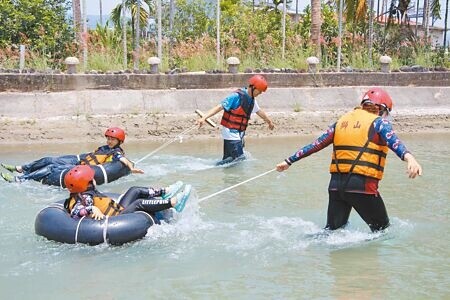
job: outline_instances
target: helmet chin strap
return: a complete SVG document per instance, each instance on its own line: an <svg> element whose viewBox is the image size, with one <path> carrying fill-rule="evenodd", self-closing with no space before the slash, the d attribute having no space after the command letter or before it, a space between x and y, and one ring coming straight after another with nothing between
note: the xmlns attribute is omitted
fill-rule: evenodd
<svg viewBox="0 0 450 300"><path fill-rule="evenodd" d="M251 90L251 95L250 95L253 100L254 98L254 93L255 87L253 85L249 85L249 87Z"/></svg>
<svg viewBox="0 0 450 300"><path fill-rule="evenodd" d="M392 116L389 111L388 109L383 109L382 111L381 109L379 115L384 119L390 121L392 121Z"/></svg>

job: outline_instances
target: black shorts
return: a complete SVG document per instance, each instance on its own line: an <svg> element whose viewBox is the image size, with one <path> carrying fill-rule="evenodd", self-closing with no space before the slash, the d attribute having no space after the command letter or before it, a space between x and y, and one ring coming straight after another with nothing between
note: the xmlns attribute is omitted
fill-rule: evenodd
<svg viewBox="0 0 450 300"><path fill-rule="evenodd" d="M231 157L233 160L240 157L245 154L243 150L244 146L243 140L224 140L223 157L222 159L224 160Z"/></svg>
<svg viewBox="0 0 450 300"><path fill-rule="evenodd" d="M337 191L329 191L329 200L327 216L327 222L326 229L334 230L342 227L347 224L351 209L354 208L361 217L368 225L373 232L385 229L389 226L389 220L384 203L380 195L344 192L340 193Z"/></svg>

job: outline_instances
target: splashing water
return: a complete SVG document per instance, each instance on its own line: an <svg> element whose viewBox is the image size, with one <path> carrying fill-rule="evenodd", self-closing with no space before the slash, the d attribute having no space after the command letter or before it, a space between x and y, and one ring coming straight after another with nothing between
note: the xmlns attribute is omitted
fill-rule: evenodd
<svg viewBox="0 0 450 300"><path fill-rule="evenodd" d="M92 298L142 299L150 294L156 298L230 299L267 298L292 299L330 299L354 297L364 299L407 298L446 298L450 284L448 268L449 249L447 236L449 205L448 186L442 176L450 167L448 158L450 138L427 136L428 143L411 136L406 142L422 160L427 174L413 182L403 176L404 163L391 156L381 190L392 224L384 233L371 233L367 225L352 210L349 226L329 233L322 229L326 219L329 152L317 153L314 158L296 163L285 173L272 173L200 203L198 199L243 181L275 166L299 146L311 139L247 139L252 158L227 168L214 166L220 153L208 150L208 143L184 141L179 147L169 148L141 163L146 174L128 176L99 188L104 192L123 192L132 185L165 186L179 180L192 184L194 189L184 211L176 216L173 222L151 227L144 239L118 247L105 245L94 246L58 244L38 236L33 232L36 213L47 204L67 197L67 191L42 185L36 182L17 184L0 183L0 209L3 213L0 219L2 247L0 253L0 289L4 298L26 299L30 298L45 299L64 294L67 299ZM87 288L95 284L96 289L78 289L76 293L67 293L68 281ZM24 152L18 157L24 162L37 154ZM3 156L4 161L14 161L18 156L13 157ZM127 153L133 153L133 148L127 146Z"/></svg>

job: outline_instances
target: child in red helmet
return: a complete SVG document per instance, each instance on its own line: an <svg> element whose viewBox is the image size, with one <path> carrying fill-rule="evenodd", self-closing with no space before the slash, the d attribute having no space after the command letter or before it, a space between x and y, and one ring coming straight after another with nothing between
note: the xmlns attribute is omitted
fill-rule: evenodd
<svg viewBox="0 0 450 300"><path fill-rule="evenodd" d="M192 189L191 185L186 185L183 191L178 193L184 184L180 181L166 188L138 187L131 187L123 195L118 202L98 191L96 188L94 177L94 171L88 166L84 165L74 166L65 176L64 181L66 186L70 192L69 198L65 201L64 206L73 218L90 217L98 220L103 219L105 215L112 216L140 211L144 211L152 215L159 211L174 208L177 212L181 212L184 208L189 197ZM159 199L154 198L159 197Z"/></svg>
<svg viewBox="0 0 450 300"><path fill-rule="evenodd" d="M32 180L40 181L51 173L54 172L59 172L64 169L69 169L75 165L79 164L98 165L117 160L120 161L129 168L132 173L144 173L142 169L135 168L133 163L125 157L124 150L119 146L125 141L125 132L121 128L115 127L111 127L106 130L105 135L107 142L107 144L98 148L94 152L77 155L68 155L56 157L45 157L27 164L19 166L11 165L2 163L1 166L11 172L15 171L23 174L18 176L14 176L8 173L1 173L2 178L9 182Z"/></svg>
<svg viewBox="0 0 450 300"><path fill-rule="evenodd" d="M200 128L208 118L223 110L223 115L221 120L222 130L222 136L224 140L224 151L222 161L218 162L218 166L239 159L244 159L244 137L246 129L252 113L256 113L260 117L268 124L270 130L274 130L274 125L272 121L267 115L259 106L255 98L267 90L268 85L266 79L261 75L254 75L249 79L247 88L239 89L226 98L218 105L210 110L201 118L196 121Z"/></svg>
<svg viewBox="0 0 450 300"><path fill-rule="evenodd" d="M98 148L98 149L93 152L85 154L80 156L80 160L79 164L96 165L117 160L121 161L124 165L128 167L132 173L144 173L142 169L135 168L133 163L125 157L124 150L119 146L124 142L125 138L125 132L123 129L116 127L111 127L106 130L105 135L107 140L107 144Z"/></svg>
<svg viewBox="0 0 450 300"><path fill-rule="evenodd" d="M332 144L333 150L330 168L331 177L328 190L329 198L326 229L333 230L344 227L347 223L352 207L356 210L361 217L368 225L372 231L383 230L389 226L389 220L383 200L378 190L378 185L383 175L388 148L395 152L398 157L407 163L407 171L410 178L422 175L422 168L414 157L396 135L388 118L393 106L391 98L387 92L380 88L371 88L364 95L359 107L344 115L316 140L312 143L305 146L276 166L276 169L280 172L287 170L292 164Z"/></svg>

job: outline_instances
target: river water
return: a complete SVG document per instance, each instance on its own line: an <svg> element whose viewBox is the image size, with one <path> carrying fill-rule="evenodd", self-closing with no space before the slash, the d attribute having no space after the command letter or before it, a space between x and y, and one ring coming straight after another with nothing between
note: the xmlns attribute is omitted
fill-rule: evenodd
<svg viewBox="0 0 450 300"><path fill-rule="evenodd" d="M199 203L199 199L270 170L279 162L314 137L247 139L250 159L232 167L214 167L222 152L221 139L193 142L188 140L178 141L140 163L146 174L128 176L98 189L107 192L122 192L132 185L164 186L180 179L194 186L194 192L185 210L174 223L151 227L145 239L117 247L105 245L94 246L58 244L34 234L34 217L46 204L64 198L68 192L34 182L15 184L0 183L0 299L7 299L181 299L442 299L450 297L450 273L449 220L450 194L449 179L450 133L441 134L403 135L402 139L423 165L425 176L412 180L407 178L404 164L390 151L385 176L380 189L393 225L383 234L373 234L353 210L348 228L326 235L321 233L326 219L328 172L331 147L298 163L282 174L273 172ZM42 145L38 146L5 146L0 150L1 162L24 163L42 156L84 152L95 145ZM129 158L138 160L161 144L125 144Z"/></svg>

